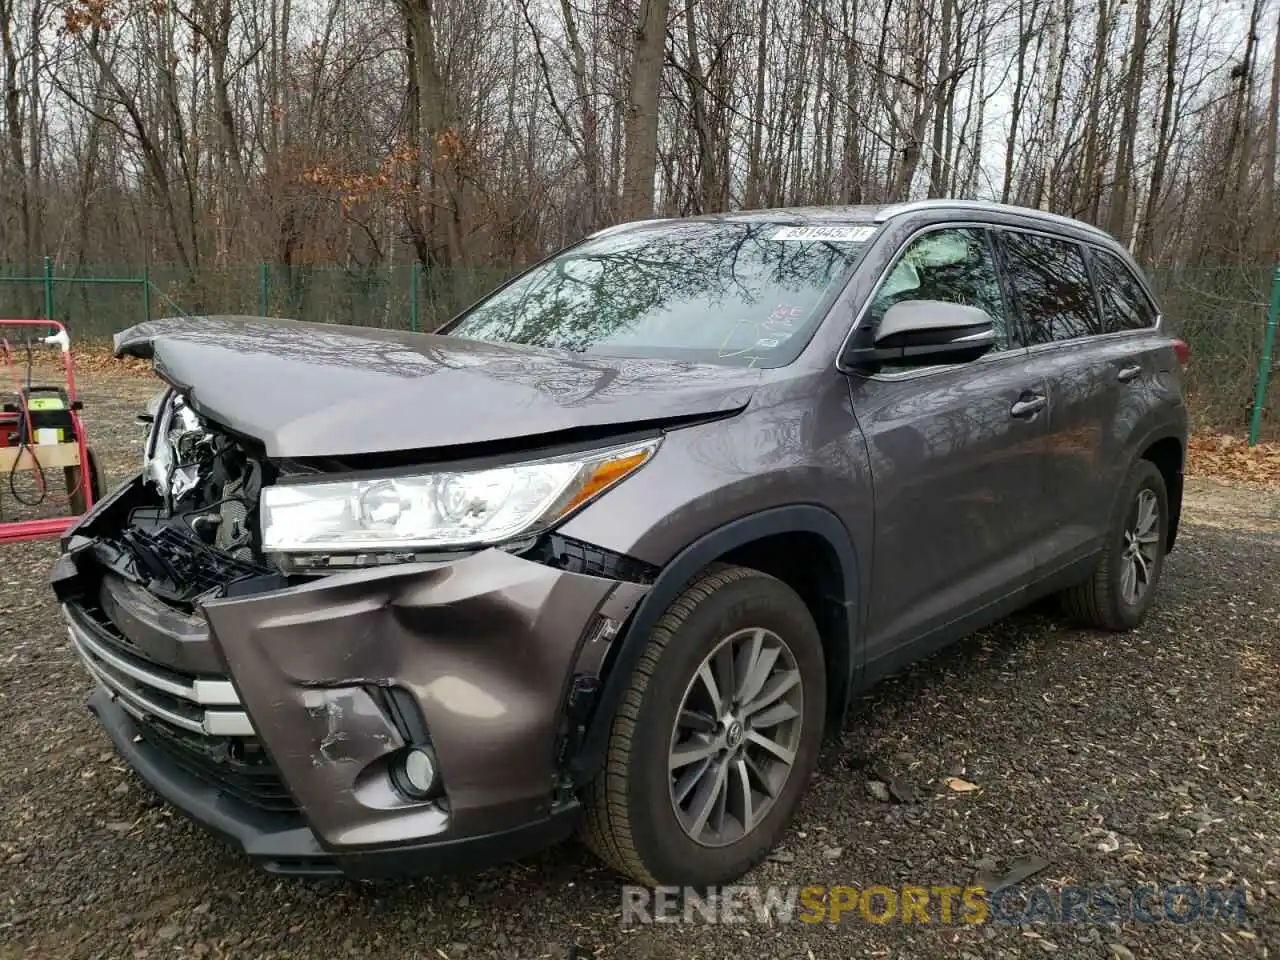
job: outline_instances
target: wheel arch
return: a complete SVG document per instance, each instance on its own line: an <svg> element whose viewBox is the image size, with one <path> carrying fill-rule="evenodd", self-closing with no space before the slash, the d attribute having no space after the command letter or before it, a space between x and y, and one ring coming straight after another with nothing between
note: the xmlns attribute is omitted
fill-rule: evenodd
<svg viewBox="0 0 1280 960"><path fill-rule="evenodd" d="M1183 493L1183 482L1185 459L1185 445L1182 439L1172 434L1147 440L1139 457L1154 464L1160 472L1165 482L1169 512L1169 521L1165 549L1167 554L1173 550L1179 526Z"/></svg>
<svg viewBox="0 0 1280 960"><path fill-rule="evenodd" d="M843 717L862 660L856 641L858 630L859 564L856 550L847 528L831 510L815 505L791 505L773 508L739 518L702 535L676 554L663 568L610 651L595 706L579 749L569 760L568 769L576 785L590 781L603 767L613 721L629 678L642 657L649 635L657 621L690 581L709 566L720 561L754 567L793 585L796 571L812 570L811 566L793 565L789 579L780 565L771 570L761 560L763 546L801 538L824 548L820 564L829 564L830 580L820 579L815 589L797 590L816 615L829 668L828 677L828 730ZM814 610L815 595L819 599L820 610Z"/></svg>

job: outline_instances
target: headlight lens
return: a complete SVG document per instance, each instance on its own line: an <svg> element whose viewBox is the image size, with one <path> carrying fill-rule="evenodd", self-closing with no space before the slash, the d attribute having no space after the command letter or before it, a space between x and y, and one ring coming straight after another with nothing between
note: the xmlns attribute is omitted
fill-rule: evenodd
<svg viewBox="0 0 1280 960"><path fill-rule="evenodd" d="M492 545L537 532L559 521L651 460L660 442L656 439L582 455L543 460L486 470L269 486L262 490L261 505L264 550L278 553L395 551Z"/></svg>

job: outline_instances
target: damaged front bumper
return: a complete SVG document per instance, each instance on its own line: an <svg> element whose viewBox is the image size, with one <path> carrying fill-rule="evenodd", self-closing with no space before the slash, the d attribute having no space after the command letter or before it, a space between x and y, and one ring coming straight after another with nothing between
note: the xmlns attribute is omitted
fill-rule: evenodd
<svg viewBox="0 0 1280 960"><path fill-rule="evenodd" d="M585 719L577 709L591 693L611 641L648 588L639 583L576 572L491 549L447 561L406 563L285 582L279 577L249 581L187 613L114 570L96 530L131 486L125 485L68 536L53 578L75 648L99 684L89 703L125 760L163 797L266 868L281 873L343 873L365 876L462 869L516 857L564 838L572 829L578 804L564 771ZM408 747L425 741L434 753L444 791L433 800L414 799L399 790L392 769Z"/></svg>

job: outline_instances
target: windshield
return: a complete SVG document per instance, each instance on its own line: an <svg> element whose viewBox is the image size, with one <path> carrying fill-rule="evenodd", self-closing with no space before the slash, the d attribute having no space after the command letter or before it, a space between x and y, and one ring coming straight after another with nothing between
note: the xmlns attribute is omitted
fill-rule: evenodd
<svg viewBox="0 0 1280 960"><path fill-rule="evenodd" d="M511 343L590 354L651 357L767 367L791 362L807 342L829 298L837 292L876 228L869 224L833 223L799 226L782 223L690 221L641 227L587 241L538 266L472 308L445 332L468 339Z"/></svg>

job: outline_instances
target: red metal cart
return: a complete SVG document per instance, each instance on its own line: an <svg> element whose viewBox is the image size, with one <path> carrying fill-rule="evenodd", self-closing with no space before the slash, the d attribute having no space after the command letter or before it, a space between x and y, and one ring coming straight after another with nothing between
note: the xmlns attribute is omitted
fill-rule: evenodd
<svg viewBox="0 0 1280 960"><path fill-rule="evenodd" d="M58 537L102 496L102 478L93 452L87 442L81 416L82 405L77 397L70 341L64 325L46 320L0 319L0 377L9 376L11 383L0 381L0 474L0 500L7 493L17 493L13 480L18 472L33 472L36 476L40 503L50 502L65 508L67 514L53 517L0 522L0 543ZM66 388L32 385L30 363L20 372L15 351L20 348L29 359L32 348L40 346L57 347L62 355ZM66 488L64 497L52 490L50 480L59 474ZM40 425L56 412L57 426L48 429ZM5 396L12 387L12 399Z"/></svg>

